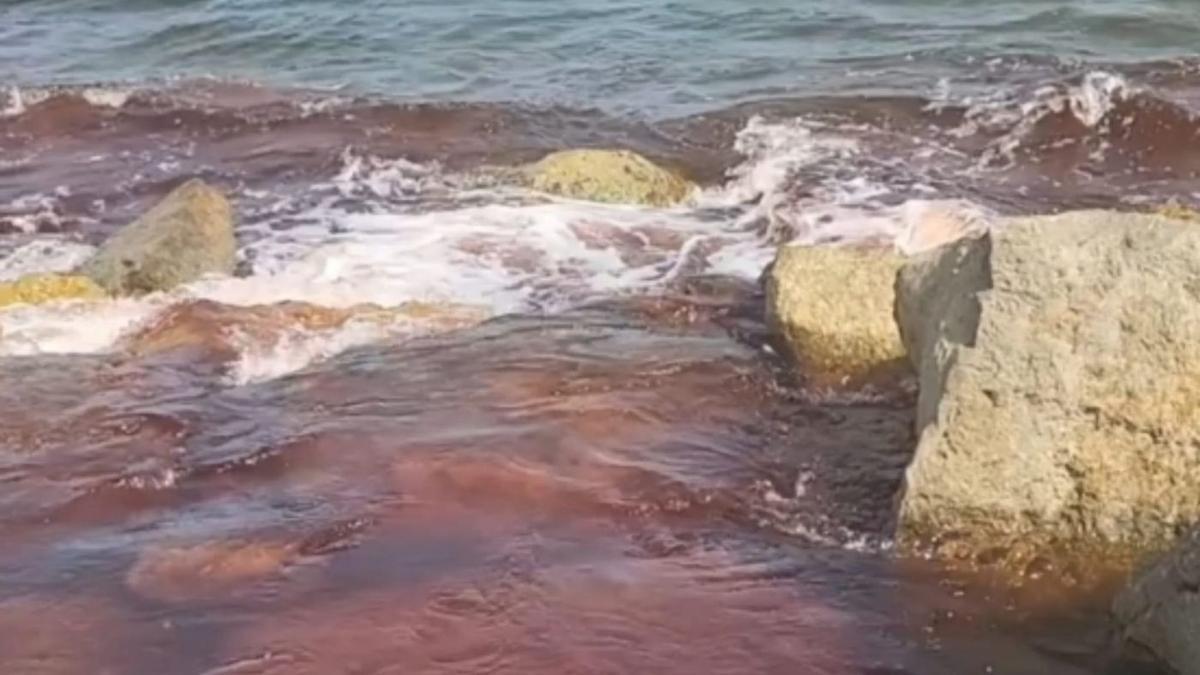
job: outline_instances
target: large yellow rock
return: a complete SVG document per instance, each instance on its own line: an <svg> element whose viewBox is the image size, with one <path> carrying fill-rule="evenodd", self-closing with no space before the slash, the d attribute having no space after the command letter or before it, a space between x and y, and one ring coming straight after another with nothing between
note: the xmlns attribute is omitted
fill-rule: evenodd
<svg viewBox="0 0 1200 675"><path fill-rule="evenodd" d="M38 274L24 277L13 282L0 283L0 308L20 304L40 304L52 301L74 299L101 299L106 297L104 290L89 278L81 276L50 274Z"/></svg>
<svg viewBox="0 0 1200 675"><path fill-rule="evenodd" d="M767 281L768 319L772 329L807 375L824 384L856 384L877 375L904 373L907 368L906 353L893 317L894 285L903 257L889 249L864 249L844 247L785 246L780 248Z"/></svg>
<svg viewBox="0 0 1200 675"><path fill-rule="evenodd" d="M693 183L631 151L613 150L575 149L553 153L527 168L527 175L530 186L539 191L576 199L610 203L622 203L655 206L670 206L683 201L696 187Z"/></svg>

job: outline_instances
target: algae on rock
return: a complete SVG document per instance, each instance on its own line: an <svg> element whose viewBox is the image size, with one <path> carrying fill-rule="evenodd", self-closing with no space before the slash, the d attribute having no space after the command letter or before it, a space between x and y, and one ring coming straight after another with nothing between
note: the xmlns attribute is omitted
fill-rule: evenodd
<svg viewBox="0 0 1200 675"><path fill-rule="evenodd" d="M103 245L93 258L81 266L78 272L91 278L113 295L134 295L167 290L209 274L232 274L235 266L236 244L234 235L232 207L222 193L199 180L191 180L176 189L143 216L119 231Z"/></svg>
<svg viewBox="0 0 1200 675"><path fill-rule="evenodd" d="M531 188L551 194L576 199L600 202L633 204L664 207L676 204L684 200L696 189L695 185L673 172L658 166L637 153L625 150L577 149L555 152L526 168L526 177Z"/></svg>
<svg viewBox="0 0 1200 675"><path fill-rule="evenodd" d="M1171 201L1152 210L1154 214L1173 219L1193 223L1200 223L1200 210L1189 206L1184 205L1176 201Z"/></svg>
<svg viewBox="0 0 1200 675"><path fill-rule="evenodd" d="M1160 217L1106 212L1080 212L1057 216L1014 219L992 234L939 249L906 265L897 282L897 321L919 370L918 447L907 472L899 519L901 542L949 544L948 552L992 557L1005 549L1070 547L1132 556L1169 545L1178 529L1200 518L1200 297L1200 228Z"/></svg>
<svg viewBox="0 0 1200 675"><path fill-rule="evenodd" d="M41 304L52 301L78 299L93 300L108 297L103 289L87 277L55 274L36 274L27 276L11 282L0 282L0 308L20 304Z"/></svg>
<svg viewBox="0 0 1200 675"><path fill-rule="evenodd" d="M767 314L770 328L782 341L792 359L800 364L806 373L822 384L858 384L877 375L889 376L907 371L904 348L893 318L894 279L904 259L889 249L864 249L845 247L787 245L780 248L767 278Z"/></svg>

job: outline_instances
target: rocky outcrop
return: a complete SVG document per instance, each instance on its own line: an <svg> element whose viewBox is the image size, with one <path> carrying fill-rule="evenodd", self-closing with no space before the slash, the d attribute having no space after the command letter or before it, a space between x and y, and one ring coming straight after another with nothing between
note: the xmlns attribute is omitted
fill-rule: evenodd
<svg viewBox="0 0 1200 675"><path fill-rule="evenodd" d="M1170 553L1141 573L1126 590L1119 595L1114 604L1114 614L1121 626L1122 636L1127 644L1142 652L1147 652L1181 675L1200 675L1200 567L1200 530L1195 530Z"/></svg>
<svg viewBox="0 0 1200 675"><path fill-rule="evenodd" d="M199 180L192 180L174 190L166 198L136 221L121 230L105 243L93 258L80 267L79 273L89 277L113 295L135 295L167 290L209 274L232 274L235 266L236 245L231 206L222 193Z"/></svg>
<svg viewBox="0 0 1200 675"><path fill-rule="evenodd" d="M794 361L819 384L834 385L845 384L854 385L879 378L890 377L906 370L905 352L893 318L893 284L904 258L888 249L816 246L782 246L766 279L768 321L771 329Z"/></svg>
<svg viewBox="0 0 1200 675"><path fill-rule="evenodd" d="M1167 546L1181 526L1200 520L1200 299L1200 228L1163 217L1103 212L1080 212L1051 217L1014 219L990 235L941 248L906 264L897 281L896 313L900 332L919 373L918 448L907 472L899 519L899 537L909 544L934 544L950 555L992 556L1019 549L1053 549L1061 543L1077 552L1135 553Z"/></svg>
<svg viewBox="0 0 1200 675"><path fill-rule="evenodd" d="M27 276L11 282L0 282L0 308L20 304L41 304L52 301L78 299L93 300L108 297L104 290L87 277L55 274L37 274Z"/></svg>
<svg viewBox="0 0 1200 675"><path fill-rule="evenodd" d="M661 207L677 204L689 196L695 189L695 184L631 151L578 149L556 152L526 168L526 179L530 187L539 191L574 199L612 203L636 204Z"/></svg>

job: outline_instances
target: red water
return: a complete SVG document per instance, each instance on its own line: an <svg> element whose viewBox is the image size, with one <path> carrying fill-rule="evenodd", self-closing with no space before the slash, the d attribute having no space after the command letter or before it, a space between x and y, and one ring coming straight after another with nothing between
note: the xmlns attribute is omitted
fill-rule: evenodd
<svg viewBox="0 0 1200 675"><path fill-rule="evenodd" d="M6 386L0 393L0 483L0 656L5 672L36 673L875 673L1085 673L1104 667L1106 636L1099 602L1063 601L1033 611L920 563L899 561L877 547L886 538L891 500L912 443L906 402L806 403L754 345L756 300L739 290L617 304L550 318L509 318L439 337L357 350L282 379L235 389L219 384L220 352L181 348L143 357L63 357L0 361Z"/></svg>
<svg viewBox="0 0 1200 675"><path fill-rule="evenodd" d="M180 332L142 349L127 345L109 355L0 358L0 673L255 673L793 673L839 675L1084 674L1136 672L1113 656L1104 591L1078 592L1058 580L1011 592L892 552L888 543L897 488L913 447L911 401L902 390L865 398L820 396L764 350L761 298L753 285L718 279L688 279L658 296L631 298L551 316L511 316L445 334L354 349L281 378L234 388L225 377L232 354L219 327L247 320L243 311L203 302L175 310ZM1194 178L1196 121L1164 100L1132 99L1094 129L1051 115L1019 139L1011 166L966 172L1001 131L952 135L967 113L914 100L781 101L655 125L609 119L597 113L484 106L408 107L366 102L347 110L299 115L288 101L252 87L210 86L140 96L116 111L64 94L0 123L0 230L34 214L42 232L66 230L98 241L185 175L202 175L235 193L247 221L288 214L255 210L260 190L303 199L308 183L335 170L346 145L460 168L532 158L553 147L629 145L710 182L736 162L731 140L750 114L781 117L807 114L856 129L871 151L854 165L819 169L869 177L910 196L918 182L944 196L966 196L1009 213L1084 205L1129 207L1125 195L1166 199ZM32 207L17 198L69 185L46 205ZM795 196L829 175L795 175ZM913 154L929 144L945 144L945 153ZM14 230L0 248L23 240Z"/></svg>

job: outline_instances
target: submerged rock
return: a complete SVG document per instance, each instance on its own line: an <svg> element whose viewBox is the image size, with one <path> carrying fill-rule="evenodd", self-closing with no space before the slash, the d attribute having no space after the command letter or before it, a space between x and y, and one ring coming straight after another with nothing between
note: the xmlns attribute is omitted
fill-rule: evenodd
<svg viewBox="0 0 1200 675"><path fill-rule="evenodd" d="M1133 555L1169 545L1179 528L1200 518L1200 299L1200 228L1160 217L1104 212L1078 212L1059 216L1015 219L989 235L942 248L907 264L898 278L896 312L901 334L919 371L918 448L907 472L899 519L900 539L909 544L934 544L945 555L992 559L1012 551L1072 549L1076 554Z"/></svg>
<svg viewBox="0 0 1200 675"><path fill-rule="evenodd" d="M464 305L412 302L390 307L367 304L341 308L316 305L302 302L286 302L269 305L240 306L228 305L208 300L197 300L171 306L150 323L122 339L121 351L134 356L147 356L180 350L195 350L222 360L235 359L240 348L253 344L264 346L274 344L296 332L319 333L340 329L352 322L381 326L407 323L437 331L451 330L476 324L488 317L482 308Z"/></svg>
<svg viewBox="0 0 1200 675"><path fill-rule="evenodd" d="M236 245L231 206L222 193L199 180L191 180L176 189L143 216L117 233L103 245L93 258L80 267L79 273L87 276L114 295L134 295L167 290L209 274L232 274L235 266Z"/></svg>
<svg viewBox="0 0 1200 675"><path fill-rule="evenodd" d="M681 202L697 187L691 182L631 151L615 150L578 149L553 153L527 168L527 180L533 189L560 196L589 201L657 206L669 206Z"/></svg>
<svg viewBox="0 0 1200 675"><path fill-rule="evenodd" d="M0 282L0 308L11 305L22 304L41 304L52 301L76 299L102 299L108 296L103 289L87 277L55 274L37 274L24 277L12 282Z"/></svg>
<svg viewBox="0 0 1200 675"><path fill-rule="evenodd" d="M226 593L237 587L275 575L298 554L295 544L275 542L217 541L190 546L168 547L154 547L144 550L126 575L126 582L130 589L144 597L164 602L182 602L208 598L215 594Z"/></svg>
<svg viewBox="0 0 1200 675"><path fill-rule="evenodd" d="M894 280L904 258L888 249L866 249L835 247L782 246L767 278L767 316L772 332L780 338L790 357L800 364L806 373L822 384L856 383L882 375L892 375L906 371L905 351L893 318Z"/></svg>
<svg viewBox="0 0 1200 675"><path fill-rule="evenodd" d="M1200 568L1200 530L1195 530L1185 537L1173 551L1145 570L1116 599L1113 610L1122 630L1122 637L1126 643L1149 653L1181 675L1200 675Z"/></svg>

